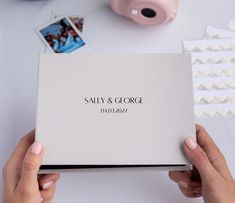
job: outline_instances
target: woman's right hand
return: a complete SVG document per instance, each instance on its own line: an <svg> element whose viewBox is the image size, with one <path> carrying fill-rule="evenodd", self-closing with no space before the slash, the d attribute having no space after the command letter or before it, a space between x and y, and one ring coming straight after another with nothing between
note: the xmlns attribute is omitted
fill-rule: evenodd
<svg viewBox="0 0 235 203"><path fill-rule="evenodd" d="M51 203L53 198L57 182L59 178L59 174L52 174L38 175L39 168L42 162L44 154L44 148L42 144L38 141L34 142L35 135L35 131L32 131L21 139L19 143L4 168L3 173L3 203Z"/></svg>
<svg viewBox="0 0 235 203"><path fill-rule="evenodd" d="M187 138L184 143L184 151L188 159L194 166L194 171L186 171L170 172L169 175L174 182L178 183L179 187L183 194L187 197L198 197L203 196L204 202L207 203L235 203L235 182L229 170L224 157L216 145L203 127L199 126L196 126L197 136L197 144L191 138ZM195 174L199 174L196 177Z"/></svg>

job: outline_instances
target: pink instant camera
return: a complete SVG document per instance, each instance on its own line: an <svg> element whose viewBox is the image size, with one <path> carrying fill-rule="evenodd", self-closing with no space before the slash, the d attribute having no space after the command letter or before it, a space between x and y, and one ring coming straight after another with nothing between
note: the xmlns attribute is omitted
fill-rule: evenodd
<svg viewBox="0 0 235 203"><path fill-rule="evenodd" d="M169 22L175 18L176 16L179 4L179 0L110 0L110 5L114 12L120 15L130 18L136 22L143 25L156 25Z"/></svg>

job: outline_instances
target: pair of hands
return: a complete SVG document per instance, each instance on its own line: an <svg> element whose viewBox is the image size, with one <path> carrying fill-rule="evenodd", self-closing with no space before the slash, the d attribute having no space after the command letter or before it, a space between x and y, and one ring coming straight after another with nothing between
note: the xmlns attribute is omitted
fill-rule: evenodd
<svg viewBox="0 0 235 203"><path fill-rule="evenodd" d="M194 165L194 171L174 172L169 172L170 178L178 184L180 189L185 196L191 198L203 196L204 202L207 203L235 203L235 183L222 154L204 128L200 126L196 126L197 134L197 144L191 138L187 138L184 143L184 152L190 162ZM42 144L38 142L34 142L34 131L32 131L21 140L4 168L3 175L4 182L3 185L3 203L51 203L55 190L55 186L56 182L59 178L59 174L38 175L37 173L42 162L44 151Z"/></svg>

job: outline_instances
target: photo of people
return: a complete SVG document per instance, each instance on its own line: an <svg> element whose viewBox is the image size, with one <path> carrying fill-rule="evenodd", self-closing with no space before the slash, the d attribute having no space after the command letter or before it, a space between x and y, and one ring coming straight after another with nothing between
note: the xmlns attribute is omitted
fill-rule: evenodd
<svg viewBox="0 0 235 203"><path fill-rule="evenodd" d="M69 20L65 17L43 28L39 31L40 33L46 41L47 43L52 49L55 53L70 53L84 46L85 44L84 40L81 37L71 24Z"/></svg>
<svg viewBox="0 0 235 203"><path fill-rule="evenodd" d="M81 18L76 16L69 16L69 19L73 22L77 29L81 32L83 31L84 19L85 18Z"/></svg>

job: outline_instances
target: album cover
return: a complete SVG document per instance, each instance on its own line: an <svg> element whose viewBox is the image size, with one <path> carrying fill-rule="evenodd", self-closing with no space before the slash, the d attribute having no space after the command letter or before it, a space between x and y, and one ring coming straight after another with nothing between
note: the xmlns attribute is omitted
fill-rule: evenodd
<svg viewBox="0 0 235 203"><path fill-rule="evenodd" d="M45 156L41 171L49 171L75 169L108 168L152 168L162 170L186 170L192 168L183 153L182 146L184 139L189 136L195 137L191 59L190 54L134 54L82 53L80 54L42 54L40 58L39 70L36 139L42 142L45 147Z"/></svg>

